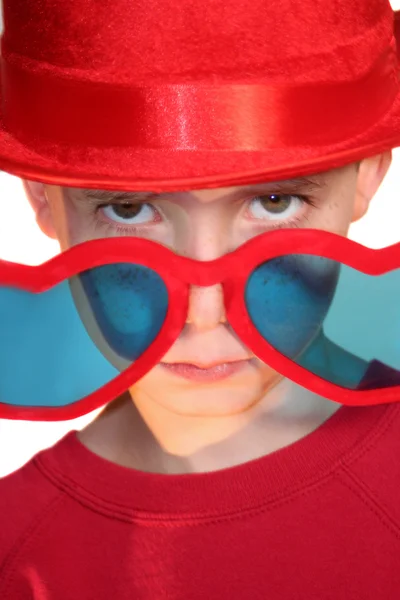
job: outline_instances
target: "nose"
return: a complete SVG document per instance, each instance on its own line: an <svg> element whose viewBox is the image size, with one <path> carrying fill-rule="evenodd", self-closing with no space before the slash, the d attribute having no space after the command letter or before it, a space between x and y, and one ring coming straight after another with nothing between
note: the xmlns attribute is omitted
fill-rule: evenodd
<svg viewBox="0 0 400 600"><path fill-rule="evenodd" d="M223 290L220 283L215 285L206 287L192 286L189 293L189 303L187 319L187 323L199 330L203 331L210 330L222 323L226 323L226 318L223 294Z"/></svg>

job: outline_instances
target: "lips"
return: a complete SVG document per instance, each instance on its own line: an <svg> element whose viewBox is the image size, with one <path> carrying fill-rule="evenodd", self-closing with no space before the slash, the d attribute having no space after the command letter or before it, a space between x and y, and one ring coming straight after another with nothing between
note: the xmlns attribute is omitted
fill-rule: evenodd
<svg viewBox="0 0 400 600"><path fill-rule="evenodd" d="M177 358L168 357L166 360L162 360L161 363L164 365L178 365L176 364L192 366L202 370L206 370L211 369L217 367L221 365L229 365L237 363L248 362L254 356L247 356L218 358L206 361L201 360L197 358L189 358L185 357L185 359L181 360Z"/></svg>
<svg viewBox="0 0 400 600"><path fill-rule="evenodd" d="M202 383L210 383L226 379L238 373L250 365L250 360L235 360L237 361L226 362L222 362L201 366L189 363L160 363L161 366L171 374L181 378Z"/></svg>

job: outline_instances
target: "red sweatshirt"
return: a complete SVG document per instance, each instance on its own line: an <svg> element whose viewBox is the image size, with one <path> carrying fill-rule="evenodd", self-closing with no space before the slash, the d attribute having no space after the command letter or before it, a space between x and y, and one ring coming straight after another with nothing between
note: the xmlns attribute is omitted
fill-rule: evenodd
<svg viewBox="0 0 400 600"><path fill-rule="evenodd" d="M20 470L0 481L0 600L347 600L398 600L400 596L400 405L368 408L342 408L314 432L288 447L240 466L213 473L189 475L158 475L142 473L115 465L93 454L81 444L74 433L68 435L51 449L42 452Z"/></svg>

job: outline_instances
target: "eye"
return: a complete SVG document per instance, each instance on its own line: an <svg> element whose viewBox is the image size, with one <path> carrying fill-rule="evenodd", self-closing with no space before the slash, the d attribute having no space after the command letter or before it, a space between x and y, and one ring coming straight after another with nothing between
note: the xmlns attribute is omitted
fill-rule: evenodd
<svg viewBox="0 0 400 600"><path fill-rule="evenodd" d="M302 207L306 203L306 199L300 196L285 194L272 194L255 197L250 203L249 210L252 218L259 219L280 220L289 218L295 215Z"/></svg>
<svg viewBox="0 0 400 600"><path fill-rule="evenodd" d="M155 209L150 204L126 202L127 203L119 203L111 204L101 207L101 210L106 217L110 220L119 223L123 223L127 225L133 225L142 224L154 221L155 213Z"/></svg>

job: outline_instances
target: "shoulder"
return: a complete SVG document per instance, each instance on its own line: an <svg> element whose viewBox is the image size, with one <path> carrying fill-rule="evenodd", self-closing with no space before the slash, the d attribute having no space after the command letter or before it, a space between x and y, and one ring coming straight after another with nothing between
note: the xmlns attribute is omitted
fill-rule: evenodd
<svg viewBox="0 0 400 600"><path fill-rule="evenodd" d="M60 496L60 492L41 472L37 466L36 456L23 467L11 474L0 479L0 573L8 556L17 550L19 545L40 520L50 509ZM51 448L43 452L52 452Z"/></svg>
<svg viewBox="0 0 400 600"><path fill-rule="evenodd" d="M347 464L346 472L349 482L363 494L365 498L369 497L371 501L395 521L400 533L400 403L372 408L377 410L381 409L381 416L373 430L353 454L352 458Z"/></svg>

